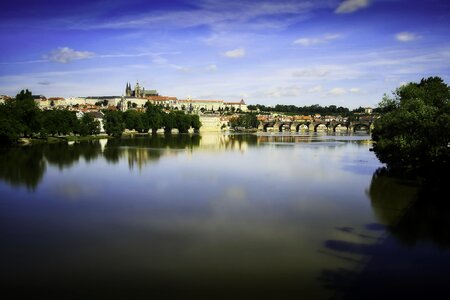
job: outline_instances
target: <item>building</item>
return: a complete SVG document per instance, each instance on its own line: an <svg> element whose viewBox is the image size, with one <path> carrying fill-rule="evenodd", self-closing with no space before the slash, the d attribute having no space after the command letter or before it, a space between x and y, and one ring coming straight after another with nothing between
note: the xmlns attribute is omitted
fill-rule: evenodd
<svg viewBox="0 0 450 300"><path fill-rule="evenodd" d="M145 90L145 88L143 86L142 88L140 87L138 82L137 81L134 88L132 91L131 84L129 83L126 84L125 92L125 96L127 97L144 98L148 96L159 96L156 90Z"/></svg>

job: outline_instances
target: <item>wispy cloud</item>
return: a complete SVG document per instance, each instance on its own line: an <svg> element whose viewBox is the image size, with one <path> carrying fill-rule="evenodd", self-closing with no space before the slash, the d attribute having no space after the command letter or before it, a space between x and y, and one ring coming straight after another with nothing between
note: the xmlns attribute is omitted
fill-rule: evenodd
<svg viewBox="0 0 450 300"><path fill-rule="evenodd" d="M190 28L200 26L207 26L218 32L223 31L228 31L237 29L242 31L244 27L246 31L261 30L282 29L299 21L308 18L313 11L320 8L331 8L331 3L327 0L305 1L284 0L282 1L258 1L256 6L253 1L230 0L228 1L204 0L192 1L192 7L187 10L172 10L166 11L160 10L138 15L130 15L111 21L93 24L88 22L83 22L73 23L73 26L80 26L85 29L106 28L114 29L135 28L145 28L160 27L162 23L167 28Z"/></svg>
<svg viewBox="0 0 450 300"><path fill-rule="evenodd" d="M340 14L352 13L359 10L364 8L370 5L371 1L367 0L345 0L336 8L335 13Z"/></svg>
<svg viewBox="0 0 450 300"><path fill-rule="evenodd" d="M323 44L336 39L340 38L342 36L339 34L328 34L321 37L311 37L307 38L303 37L303 38L296 39L293 43L298 45L305 46L305 47L319 44Z"/></svg>
<svg viewBox="0 0 450 300"><path fill-rule="evenodd" d="M297 97L301 95L303 91L302 86L293 85L291 86L277 87L273 89L264 92L265 96L269 97L270 98L291 97Z"/></svg>
<svg viewBox="0 0 450 300"><path fill-rule="evenodd" d="M318 93L322 92L323 89L321 85L317 85L315 86L314 86L308 89L308 92L311 93Z"/></svg>
<svg viewBox="0 0 450 300"><path fill-rule="evenodd" d="M217 71L217 66L215 64L211 64L205 67L205 69L206 71L213 72Z"/></svg>
<svg viewBox="0 0 450 300"><path fill-rule="evenodd" d="M347 90L343 88L339 87L335 87L337 88L333 88L328 91L328 94L334 96L339 96L347 94Z"/></svg>
<svg viewBox="0 0 450 300"><path fill-rule="evenodd" d="M53 50L49 53L44 55L43 58L46 60L61 63L68 63L74 60L86 59L94 57L95 54L93 52L85 51L77 51L67 47L60 47L54 50Z"/></svg>
<svg viewBox="0 0 450 300"><path fill-rule="evenodd" d="M396 39L401 42L408 42L413 41L418 39L420 37L416 34L411 32L399 32L401 33L397 33L395 36Z"/></svg>
<svg viewBox="0 0 450 300"><path fill-rule="evenodd" d="M233 58L240 58L245 56L246 54L246 52L244 48L237 48L239 49L230 50L225 52L224 54L226 57Z"/></svg>

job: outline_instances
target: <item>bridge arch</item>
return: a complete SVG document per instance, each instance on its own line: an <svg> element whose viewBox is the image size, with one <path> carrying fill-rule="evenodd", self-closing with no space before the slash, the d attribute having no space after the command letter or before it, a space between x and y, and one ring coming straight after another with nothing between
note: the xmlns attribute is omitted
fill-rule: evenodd
<svg viewBox="0 0 450 300"><path fill-rule="evenodd" d="M348 124L341 122L337 122L339 123L335 123L333 126L333 132L336 132L336 128L342 126L340 127L345 127L348 132L349 128Z"/></svg>
<svg viewBox="0 0 450 300"><path fill-rule="evenodd" d="M263 132L267 132L267 128L272 126L269 126L272 124L269 123L267 123L263 125Z"/></svg>
<svg viewBox="0 0 450 300"><path fill-rule="evenodd" d="M323 122L319 122L321 123L316 123L314 126L314 132L317 132L317 130L319 127L319 126L323 125L327 128L325 129L328 130L328 125L330 124Z"/></svg>
<svg viewBox="0 0 450 300"><path fill-rule="evenodd" d="M304 122L306 123L301 123L296 125L295 130L297 132L298 132L303 129L303 130L308 131L309 131L309 127L310 123L308 122Z"/></svg>
<svg viewBox="0 0 450 300"><path fill-rule="evenodd" d="M283 130L285 126L286 127L290 128L288 130L289 132L290 130L291 123L289 122L282 122L277 124L278 126L278 131L280 132L284 132L282 131L286 132L287 130Z"/></svg>
<svg viewBox="0 0 450 300"><path fill-rule="evenodd" d="M371 124L369 123L356 123L354 124L353 125L353 132L360 131L365 131L370 132L370 128Z"/></svg>

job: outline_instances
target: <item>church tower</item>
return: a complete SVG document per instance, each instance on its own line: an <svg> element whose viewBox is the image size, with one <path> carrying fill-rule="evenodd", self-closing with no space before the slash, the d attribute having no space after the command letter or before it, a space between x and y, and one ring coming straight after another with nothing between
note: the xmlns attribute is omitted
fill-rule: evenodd
<svg viewBox="0 0 450 300"><path fill-rule="evenodd" d="M128 82L126 86L125 95L126 97L130 97L132 93L131 88L131 84L129 83Z"/></svg>
<svg viewBox="0 0 450 300"><path fill-rule="evenodd" d="M140 94L141 90L140 89L139 84L137 81L135 86L134 93L134 97L139 98L140 98Z"/></svg>

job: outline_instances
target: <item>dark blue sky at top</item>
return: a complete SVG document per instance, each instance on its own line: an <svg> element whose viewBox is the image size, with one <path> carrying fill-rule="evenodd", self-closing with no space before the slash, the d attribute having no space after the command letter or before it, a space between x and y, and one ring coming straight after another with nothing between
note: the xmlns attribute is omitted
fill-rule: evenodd
<svg viewBox="0 0 450 300"><path fill-rule="evenodd" d="M0 65L0 94L13 94L20 88L29 86L51 95L83 95L78 89L81 85L92 94L96 91L86 85L90 82L102 87L98 92L118 93L113 89L121 82L140 80L147 85L181 97L186 96L230 98L246 97L249 101L270 103L283 102L296 104L333 101L329 97L335 97L336 102L373 105L383 92L388 92L403 82L434 74L444 77L448 76L446 69L450 51L450 1L360 0L364 5L349 13L336 13L342 2L359 0L280 1L220 1L210 0L188 1L146 1L142 0L114 1L18 1L3 1L0 5ZM203 82L211 88L202 87ZM69 87L78 87L70 92Z"/></svg>

